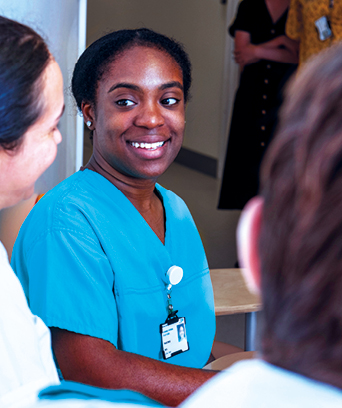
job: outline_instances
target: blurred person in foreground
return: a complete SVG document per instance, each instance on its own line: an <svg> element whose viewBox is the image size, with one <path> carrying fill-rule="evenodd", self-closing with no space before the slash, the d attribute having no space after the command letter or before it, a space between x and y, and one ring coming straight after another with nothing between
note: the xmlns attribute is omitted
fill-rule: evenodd
<svg viewBox="0 0 342 408"><path fill-rule="evenodd" d="M261 294L263 305L263 321L260 340L260 358L238 363L209 381L184 404L181 408L200 407L321 407L342 407L342 165L342 46L333 46L308 63L289 86L286 93L286 101L282 111L279 131L268 152L262 165L260 194L248 203L244 210L238 229L239 257L245 272L245 276L251 290Z"/></svg>
<svg viewBox="0 0 342 408"><path fill-rule="evenodd" d="M63 112L64 104L62 75L58 65L50 53L44 41L38 34L28 27L0 16L0 109L2 120L0 131L0 209L10 207L32 196L34 192L34 184L37 179L55 159L57 151L57 145L61 140L61 135L57 127L58 122ZM34 401L38 392L42 387L59 382L51 350L49 330L39 318L31 314L19 282L9 264L5 247L0 242L0 359L1 363L0 374L0 406L14 406Z"/></svg>

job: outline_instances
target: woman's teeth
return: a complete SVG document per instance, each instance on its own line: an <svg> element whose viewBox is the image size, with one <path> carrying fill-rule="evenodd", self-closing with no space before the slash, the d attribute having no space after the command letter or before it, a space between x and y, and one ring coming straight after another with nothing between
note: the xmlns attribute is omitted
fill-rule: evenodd
<svg viewBox="0 0 342 408"><path fill-rule="evenodd" d="M147 143L145 143L131 142L131 145L136 148L139 148L151 150L155 150L160 147L164 145L165 142Z"/></svg>

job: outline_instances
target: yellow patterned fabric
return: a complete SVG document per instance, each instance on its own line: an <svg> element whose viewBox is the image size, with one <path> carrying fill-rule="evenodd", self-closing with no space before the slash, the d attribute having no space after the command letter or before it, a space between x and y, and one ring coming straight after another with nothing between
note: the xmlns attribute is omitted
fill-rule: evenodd
<svg viewBox="0 0 342 408"><path fill-rule="evenodd" d="M299 57L300 63L304 62L313 55L328 47L333 43L342 39L342 0L334 0L332 9L328 7L331 0L291 0L286 27L286 34L291 38L300 42ZM320 18L325 16L329 19L331 28L333 34L331 38L321 41L319 38L315 23Z"/></svg>

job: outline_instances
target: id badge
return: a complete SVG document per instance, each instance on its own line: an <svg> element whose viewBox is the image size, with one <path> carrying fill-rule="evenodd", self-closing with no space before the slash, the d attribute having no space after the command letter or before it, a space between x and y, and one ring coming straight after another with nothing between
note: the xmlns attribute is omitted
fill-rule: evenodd
<svg viewBox="0 0 342 408"><path fill-rule="evenodd" d="M180 318L176 317L160 325L161 338L162 342L164 360L170 358L176 355L189 350L189 345L187 340L185 319L184 317Z"/></svg>
<svg viewBox="0 0 342 408"><path fill-rule="evenodd" d="M322 41L324 41L332 36L332 32L330 27L329 22L326 16L324 16L315 21L315 25L317 29L319 38Z"/></svg>

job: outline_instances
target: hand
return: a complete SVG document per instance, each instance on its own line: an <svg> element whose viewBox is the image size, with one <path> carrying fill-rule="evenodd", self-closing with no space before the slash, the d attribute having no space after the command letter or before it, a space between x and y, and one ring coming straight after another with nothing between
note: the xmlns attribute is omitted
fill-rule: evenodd
<svg viewBox="0 0 342 408"><path fill-rule="evenodd" d="M243 66L254 63L259 61L259 59L257 56L257 46L252 44L250 44L241 46L235 48L234 52L234 56L235 62L239 64L241 66Z"/></svg>

